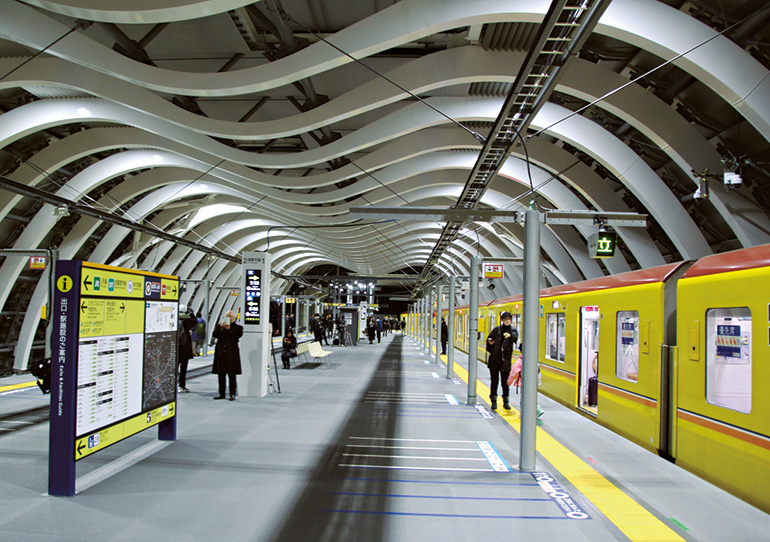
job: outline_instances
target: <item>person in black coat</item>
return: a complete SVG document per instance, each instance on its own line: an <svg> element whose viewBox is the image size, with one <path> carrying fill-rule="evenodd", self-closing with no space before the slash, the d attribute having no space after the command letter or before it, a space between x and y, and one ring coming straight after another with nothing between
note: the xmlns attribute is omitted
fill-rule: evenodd
<svg viewBox="0 0 770 542"><path fill-rule="evenodd" d="M441 319L441 340L442 350L441 354L446 355L447 344L448 340L448 327L446 321L443 316Z"/></svg>
<svg viewBox="0 0 770 542"><path fill-rule="evenodd" d="M325 335L322 324L320 320L320 315L316 313L310 322L310 326L311 330L314 335L315 341L321 344L328 345L328 342L326 340Z"/></svg>
<svg viewBox="0 0 770 542"><path fill-rule="evenodd" d="M281 357L284 369L290 369L290 359L297 356L297 339L291 328L288 328L282 342L282 350Z"/></svg>
<svg viewBox="0 0 770 542"><path fill-rule="evenodd" d="M217 339L215 350L212 374L219 374L219 395L214 398L216 400L225 398L226 375L229 378L230 401L234 401L237 393L237 380L236 375L241 374L241 363L238 343L243 334L243 327L235 322L236 318L233 311L228 311L223 322L219 324L211 335Z"/></svg>
<svg viewBox="0 0 770 542"><path fill-rule="evenodd" d="M185 306L181 305L179 308L178 333L178 343L177 356L179 393L187 393L190 391L186 387L186 374L190 358L193 358L193 351L191 337L191 331L197 323L196 318L191 318Z"/></svg>
<svg viewBox="0 0 770 542"><path fill-rule="evenodd" d="M518 340L518 331L511 326L512 314L504 311L501 315L501 325L494 328L487 337L488 366L491 381L490 394L491 408L496 411L497 405L497 395L498 381L502 386L503 407L507 410L511 409L509 402L509 387L507 383L511 368L511 360L513 348Z"/></svg>

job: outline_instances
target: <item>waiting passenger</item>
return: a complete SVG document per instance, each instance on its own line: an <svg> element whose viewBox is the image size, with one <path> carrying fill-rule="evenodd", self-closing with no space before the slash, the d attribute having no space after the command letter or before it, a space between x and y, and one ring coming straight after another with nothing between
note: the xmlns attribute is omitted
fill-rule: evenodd
<svg viewBox="0 0 770 542"><path fill-rule="evenodd" d="M237 379L236 375L241 374L241 364L239 348L239 340L243 334L243 327L235 322L236 318L234 311L228 311L224 319L213 332L212 336L217 339L212 370L212 374L218 374L219 380L219 395L213 398L216 400L225 399L226 383L226 375L229 379L230 401L234 401L237 393Z"/></svg>
<svg viewBox="0 0 770 542"><path fill-rule="evenodd" d="M486 349L489 354L488 365L491 380L490 391L491 410L497 410L497 390L499 381L502 388L503 408L510 411L508 378L511 370L511 360L513 348L518 340L518 331L511 326L512 314L504 311L501 315L501 325L494 328L488 336Z"/></svg>
<svg viewBox="0 0 770 542"><path fill-rule="evenodd" d="M284 369L290 369L290 359L296 357L297 357L297 339L291 328L288 328L282 342L282 352L281 357Z"/></svg>

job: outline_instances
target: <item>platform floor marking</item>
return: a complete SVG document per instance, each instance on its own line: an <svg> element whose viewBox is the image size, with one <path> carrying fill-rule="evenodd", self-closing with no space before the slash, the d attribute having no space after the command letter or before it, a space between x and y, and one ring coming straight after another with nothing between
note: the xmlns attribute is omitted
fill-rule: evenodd
<svg viewBox="0 0 770 542"><path fill-rule="evenodd" d="M685 542L672 529L616 486L540 427L537 427L536 443L537 451L559 471L566 478L614 524L633 541L650 541ZM516 431L520 433L520 416L518 410L514 409L505 413L499 413ZM477 396L486 402L485 396L489 395L490 390L484 383L477 381L478 392ZM455 362L455 373L467 383L469 374L464 367Z"/></svg>
<svg viewBox="0 0 770 542"><path fill-rule="evenodd" d="M439 467L427 467L405 466L372 465L362 464L339 464L340 467L350 467L357 468L378 469L401 470L429 471L440 472L467 472L490 473L495 471L488 469L451 468Z"/></svg>
<svg viewBox="0 0 770 542"><path fill-rule="evenodd" d="M457 457L429 456L416 456L392 454L360 454L342 453L342 457L366 457L379 458L402 459L434 460L447 461L487 461L487 458L483 457L479 458Z"/></svg>
<svg viewBox="0 0 770 542"><path fill-rule="evenodd" d="M417 450L430 450L453 451L467 451L478 452L478 447L470 448L454 448L432 447L406 446L395 446L352 444L347 444L344 446L355 448L369 448L392 449Z"/></svg>
<svg viewBox="0 0 770 542"><path fill-rule="evenodd" d="M374 497L397 498L435 499L446 500L461 500L484 501L550 501L550 497L539 498L517 497L476 497L454 496L432 495L391 494L387 493L367 493L345 492L330 492L330 494L337 495L360 496Z"/></svg>
<svg viewBox="0 0 770 542"><path fill-rule="evenodd" d="M37 384L36 380L31 382L28 382L11 385L0 387L0 395L4 395L12 393L16 393L20 391L25 391L30 388L37 388Z"/></svg>
<svg viewBox="0 0 770 542"><path fill-rule="evenodd" d="M422 439L407 439L364 437L348 437L348 441L369 441L361 444L345 444L346 448L363 448L374 451L383 452L393 449L393 453L342 453L340 467L374 468L400 470L456 471L467 472L508 472L512 470L488 441L465 441ZM349 463L364 458L373 458L395 460L415 460L439 462L439 466L434 466L357 464ZM397 454L397 450L423 450L435 452L460 451L465 452L473 452L476 457L420 456ZM450 467L443 466L447 463L454 463L459 462L485 462L491 467L486 469L474 469ZM414 443L426 443L434 446L409 446ZM454 448L440 444L460 445L467 446L462 448Z"/></svg>
<svg viewBox="0 0 770 542"><path fill-rule="evenodd" d="M425 517L456 518L485 519L523 519L546 520L560 520L569 519L564 516L543 516L489 515L455 514L427 513L398 512L384 511L347 510L340 509L321 509L322 512L361 514L388 515L402 516Z"/></svg>

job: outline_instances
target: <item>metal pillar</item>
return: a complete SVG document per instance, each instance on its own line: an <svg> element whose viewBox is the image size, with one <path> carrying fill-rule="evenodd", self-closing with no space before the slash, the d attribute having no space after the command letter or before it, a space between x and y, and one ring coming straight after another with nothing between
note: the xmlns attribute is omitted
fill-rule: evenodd
<svg viewBox="0 0 770 542"><path fill-rule="evenodd" d="M435 361L438 366L440 361L441 347L441 327L442 307L443 285L437 285L437 304L436 331L436 335L435 348L436 346Z"/></svg>
<svg viewBox="0 0 770 542"><path fill-rule="evenodd" d="M454 326L455 322L454 314L455 302L455 297L456 277L452 276L449 279L448 320L447 319L448 330L448 339L447 362L447 379L453 379L454 351L455 330Z"/></svg>
<svg viewBox="0 0 770 542"><path fill-rule="evenodd" d="M520 469L524 471L534 471L536 466L536 427L537 381L539 317L540 234L540 215L538 211L531 210L526 212L524 255L523 329L523 340L524 344L522 378L520 458Z"/></svg>
<svg viewBox="0 0 770 542"><path fill-rule="evenodd" d="M481 258L475 255L471 260L470 282L469 321L468 374L468 405L476 405L477 372L478 360L477 362L478 324L478 318L479 312L478 308L479 290L479 270L481 263Z"/></svg>
<svg viewBox="0 0 770 542"><path fill-rule="evenodd" d="M207 356L208 353L208 344L214 327L211 323L212 318L210 312L210 297L211 281L205 278L202 284L204 291L204 305L202 314L206 323L203 350Z"/></svg>
<svg viewBox="0 0 770 542"><path fill-rule="evenodd" d="M420 331L420 340L424 346L428 346L428 299L423 293L422 300L422 328Z"/></svg>
<svg viewBox="0 0 770 542"><path fill-rule="evenodd" d="M281 316L282 314L281 323L281 337L286 337L286 296L284 295L279 297L281 304Z"/></svg>
<svg viewBox="0 0 770 542"><path fill-rule="evenodd" d="M53 325L51 325L53 308L54 307L53 300L54 293L56 286L56 265L58 258L58 249L51 249L49 256L49 261L47 267L49 283L48 296L48 309L46 312L46 334L45 349L44 353L46 358L50 359L52 355L52 341Z"/></svg>

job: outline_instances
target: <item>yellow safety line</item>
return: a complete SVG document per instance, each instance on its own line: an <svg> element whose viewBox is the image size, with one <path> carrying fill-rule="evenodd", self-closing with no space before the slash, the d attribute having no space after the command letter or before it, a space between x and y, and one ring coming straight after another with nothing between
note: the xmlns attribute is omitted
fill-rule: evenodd
<svg viewBox="0 0 770 542"><path fill-rule="evenodd" d="M11 390L25 388L29 387L33 387L37 385L37 381L31 381L33 382L28 382L1 387L0 388L0 393Z"/></svg>
<svg viewBox="0 0 770 542"><path fill-rule="evenodd" d="M542 428L537 427L536 442L537 451L563 475L613 523L634 542L657 541L685 541L667 525L605 478ZM520 414L518 410L497 412L520 434ZM477 380L477 395L488 404L492 404L484 397L489 395L490 389L483 383ZM463 381L468 382L468 371L455 361L455 372ZM446 356L440 358L446 363Z"/></svg>

